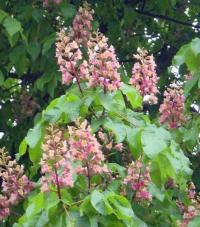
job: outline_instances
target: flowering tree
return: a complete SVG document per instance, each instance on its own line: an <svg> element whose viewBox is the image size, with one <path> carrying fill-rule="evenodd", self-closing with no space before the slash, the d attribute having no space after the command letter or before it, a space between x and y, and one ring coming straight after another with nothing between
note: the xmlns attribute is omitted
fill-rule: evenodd
<svg viewBox="0 0 200 227"><path fill-rule="evenodd" d="M155 45L156 41L144 31L146 42L140 41L132 48L128 36L138 36L130 30L131 8L136 13L191 27L191 34L195 35L199 30L199 26L151 12L144 9L152 7L169 10L172 4L184 14L187 9L187 14L191 16L196 12L187 2L171 1L163 6L151 1L127 1L116 3L95 1L93 5L86 2L81 4L59 0L18 2L6 1L0 4L0 16L2 48L9 56L3 56L0 71L0 84L3 92L1 102L0 116L7 120L2 125L2 135L0 153L0 225L5 226L64 226L125 226L129 227L160 226L200 227L200 204L198 194L200 189L199 178L199 147L200 119L198 109L200 80L199 75L200 39L196 38L183 46L169 58L168 62L162 61L162 54L173 46L173 38L169 39L171 42L165 50L165 43L159 51ZM120 17L122 25L119 30L109 21L110 17ZM155 20L151 25L152 30L156 26L161 29L159 21ZM141 25L137 22L136 26L139 30ZM175 68L178 73L173 75ZM190 112L193 108L195 113Z"/></svg>

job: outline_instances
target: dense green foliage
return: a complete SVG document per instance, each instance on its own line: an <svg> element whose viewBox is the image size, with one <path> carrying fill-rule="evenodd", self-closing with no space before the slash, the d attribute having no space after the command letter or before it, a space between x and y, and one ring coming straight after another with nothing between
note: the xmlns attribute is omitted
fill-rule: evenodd
<svg viewBox="0 0 200 227"><path fill-rule="evenodd" d="M83 95L76 83L67 86L61 83L62 78L55 56L56 33L63 27L69 27L83 1L67 1L63 0L61 4L50 4L44 8L42 1L37 0L33 1L28 0L8 1L0 1L0 132L4 134L0 140L0 147L5 147L12 158L16 158L19 163L24 165L26 174L35 184L35 188L27 198L12 208L12 214L0 224L17 227L26 226L82 226L126 226L130 227L157 226L177 226L178 220L182 220L183 215L177 205L177 200L189 206L191 201L187 197L188 182L193 181L198 193L200 189L200 157L199 152L200 116L198 112L191 112L191 104L200 105L200 41L199 37L200 27L198 22L200 6L198 0L187 1L183 0L115 1L88 1L94 11L93 30L98 30L109 38L109 44L113 44L121 66L119 70L121 75L122 85L119 89L113 92L106 92L99 87L95 88L88 88L85 82L80 84L83 90ZM112 177L110 181L106 175L95 175L89 180L92 186L88 188L88 178L83 175L73 174L74 187L61 189L61 196L57 195L56 189L49 192L41 192L41 168L40 163L43 153L42 144L45 143L46 128L52 124L62 128L67 135L68 126L73 127L76 119L85 120L91 125L92 133L97 137L99 131L103 130L106 135L112 135L113 144L123 144L122 154L113 147L109 151L102 145L107 165ZM136 88L130 85L131 70L136 60L132 56L137 53L138 47L147 49L149 53L154 55L157 67L159 95L157 104L151 105L145 103ZM164 124L159 124L159 106L163 102L164 92L174 80L182 82L185 96L185 107L184 114L187 120L183 125L175 129L170 129ZM147 203L140 203L134 200L133 192L125 188L124 181L127 175L127 163L140 159L145 166L150 166L151 181L148 189L152 196L152 201ZM198 227L200 222L199 215L190 222L188 226ZM185 80L185 75L190 73L193 77L189 80Z"/></svg>

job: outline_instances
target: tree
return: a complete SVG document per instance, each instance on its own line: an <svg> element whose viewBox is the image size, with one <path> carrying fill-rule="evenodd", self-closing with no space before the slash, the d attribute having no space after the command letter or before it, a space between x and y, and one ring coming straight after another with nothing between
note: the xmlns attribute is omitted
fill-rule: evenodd
<svg viewBox="0 0 200 227"><path fill-rule="evenodd" d="M120 226L199 226L199 204L196 193L200 190L199 177L199 140L200 116L198 111L200 82L199 73L200 47L198 16L199 8L198 1L180 1L176 0L154 1L89 1L85 4L81 1L19 1L0 1L0 99L0 129L2 136L0 141L1 147L0 166L1 191L0 198L0 219L5 226L84 226L109 226L113 224ZM24 169L18 164L13 159L24 165Z"/></svg>

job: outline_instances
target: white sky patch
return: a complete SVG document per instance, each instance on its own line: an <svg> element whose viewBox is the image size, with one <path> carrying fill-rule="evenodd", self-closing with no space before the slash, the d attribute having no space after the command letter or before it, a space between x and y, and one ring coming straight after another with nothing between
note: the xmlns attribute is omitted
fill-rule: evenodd
<svg viewBox="0 0 200 227"><path fill-rule="evenodd" d="M2 139L4 135L4 133L2 132L0 132L0 139Z"/></svg>

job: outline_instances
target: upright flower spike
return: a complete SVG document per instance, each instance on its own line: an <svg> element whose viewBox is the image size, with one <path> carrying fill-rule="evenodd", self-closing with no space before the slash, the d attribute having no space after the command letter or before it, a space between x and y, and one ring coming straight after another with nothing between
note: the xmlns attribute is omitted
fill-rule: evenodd
<svg viewBox="0 0 200 227"><path fill-rule="evenodd" d="M60 70L62 74L62 83L68 85L74 81L72 80L76 80L78 83L82 80L84 80L88 78L89 71L88 70L88 64L86 60L83 60L82 53L77 42L73 40L73 38L71 35L71 30L69 30L67 35L66 36L65 31L61 31L57 33L56 52L57 63L59 66Z"/></svg>
<svg viewBox="0 0 200 227"><path fill-rule="evenodd" d="M162 103L159 109L160 116L159 120L161 124L164 123L166 123L170 129L176 128L182 125L185 121L186 120L184 114L184 102L185 98L184 97L182 88L178 85L174 83L175 84L172 84L170 88L166 88L168 89L164 92L164 96L163 105Z"/></svg>
<svg viewBox="0 0 200 227"><path fill-rule="evenodd" d="M126 178L124 180L124 184L126 184L130 186L135 193L135 200L139 202L145 201L149 202L152 200L152 196L151 195L148 191L148 187L151 181L150 172L149 166L144 167L141 161L140 160L136 160L136 161L131 163L128 168L128 174Z"/></svg>
<svg viewBox="0 0 200 227"><path fill-rule="evenodd" d="M43 175L41 184L42 182L41 190L43 191L47 191L51 190L52 186L55 186L59 190L64 187L72 187L73 185L72 175L71 158L69 154L68 147L66 140L64 137L64 132L61 130L53 126L49 126L51 127L47 128L47 132L45 136L44 142L42 145L43 154L42 155L42 159L40 163L41 165L41 172Z"/></svg>
<svg viewBox="0 0 200 227"><path fill-rule="evenodd" d="M87 43L89 40L91 36L92 26L93 15L94 11L90 9L90 5L85 2L82 7L79 8L78 12L75 17L73 21L72 30L72 36L75 41L79 44L84 45L82 46L87 47Z"/></svg>
<svg viewBox="0 0 200 227"><path fill-rule="evenodd" d="M104 92L111 91L113 91L119 89L121 84L120 79L120 75L118 71L120 67L119 63L116 56L115 51L113 46L109 46L107 42L108 40L104 35L100 33L96 33L90 40L88 43L88 49L89 61L90 69L89 86L92 87L101 86L104 90Z"/></svg>
<svg viewBox="0 0 200 227"><path fill-rule="evenodd" d="M69 140L69 144L71 155L73 156L74 160L80 162L81 164L76 169L77 172L87 176L97 174L104 172L107 172L107 167L103 164L104 158L104 156L101 150L101 147L96 138L94 135L92 135L90 126L88 125L87 121L84 121L76 127L69 127L69 133L70 135Z"/></svg>
<svg viewBox="0 0 200 227"><path fill-rule="evenodd" d="M7 155L4 149L0 149L0 177L2 181L1 186L2 188L0 196L0 220L1 220L6 217L9 213L9 207L18 203L21 199L25 198L28 194L33 188L34 187L32 182L28 180L27 176L25 175L24 174L23 166L18 165L15 160L12 161L10 156L7 156Z"/></svg>
<svg viewBox="0 0 200 227"><path fill-rule="evenodd" d="M155 104L157 103L157 99L156 95L158 92L157 85L158 77L157 79L157 74L155 68L156 66L153 55L148 55L147 51L142 49L138 49L138 54L134 55L134 56L137 61L134 65L132 69L132 76L130 80L130 84L136 87L137 89L143 97L144 98L144 102L146 102L150 104Z"/></svg>
<svg viewBox="0 0 200 227"><path fill-rule="evenodd" d="M179 227L188 227L189 222L195 218L196 216L200 215L200 204L196 199L196 189L194 184L192 183L194 182L190 182L188 186L187 192L188 198L190 201L190 205L185 205L179 201L177 201L177 205L179 208L183 216L183 217L182 221L178 221L178 223L177 223Z"/></svg>

